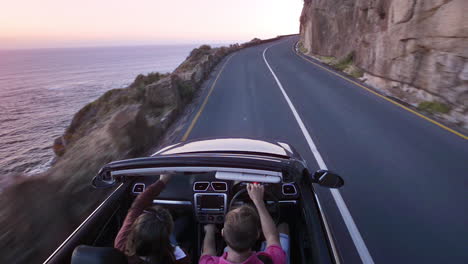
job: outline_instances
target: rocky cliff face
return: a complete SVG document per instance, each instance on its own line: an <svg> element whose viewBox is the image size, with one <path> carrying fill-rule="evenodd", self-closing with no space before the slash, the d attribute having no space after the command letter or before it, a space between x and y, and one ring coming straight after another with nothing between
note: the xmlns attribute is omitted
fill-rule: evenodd
<svg viewBox="0 0 468 264"><path fill-rule="evenodd" d="M305 0L301 18L301 41L304 51L313 55L344 57L352 54L354 64L362 70L368 83L388 94L399 98L416 106L424 102L433 101L449 105L451 112L442 116L448 120L468 128L468 1L464 0Z"/></svg>

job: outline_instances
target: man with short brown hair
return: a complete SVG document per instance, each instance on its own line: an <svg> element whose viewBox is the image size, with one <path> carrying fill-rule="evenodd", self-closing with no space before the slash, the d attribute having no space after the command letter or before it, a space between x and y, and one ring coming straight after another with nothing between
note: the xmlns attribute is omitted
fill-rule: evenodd
<svg viewBox="0 0 468 264"><path fill-rule="evenodd" d="M275 264L286 264L286 254L281 246L279 233L270 215L267 210L263 200L264 194L264 189L263 185L257 184L248 184L247 189L249 196L255 205L257 212L253 207L245 205L230 211L226 216L224 227L221 233L228 246L228 250L220 257L216 257L215 234L215 225L205 225L205 236L202 255L199 262L201 264L215 264L220 263L229 264L233 263L256 264L270 263ZM266 249L261 252L253 252L252 248L260 236L260 229L260 224L266 240Z"/></svg>
<svg viewBox="0 0 468 264"><path fill-rule="evenodd" d="M250 249L254 246L260 235L260 220L258 215L254 208L246 205L232 210L226 215L224 226L223 232L222 230L223 237L227 245L232 249L238 252L243 252Z"/></svg>

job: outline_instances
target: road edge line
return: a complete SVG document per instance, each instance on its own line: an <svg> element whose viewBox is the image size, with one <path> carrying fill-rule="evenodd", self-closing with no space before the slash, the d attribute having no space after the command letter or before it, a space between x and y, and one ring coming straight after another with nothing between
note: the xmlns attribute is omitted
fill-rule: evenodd
<svg viewBox="0 0 468 264"><path fill-rule="evenodd" d="M332 195L339 210L356 248L361 259L363 263L370 264L375 264L362 237L340 193L338 189L329 189ZM322 169L327 170L327 167L323 159L311 137L297 111L283 87L281 83L269 64L266 58L266 51L271 47L279 44L279 42L264 49L263 54L263 58L267 66L274 78L276 82L288 104L312 152L321 170Z"/></svg>
<svg viewBox="0 0 468 264"><path fill-rule="evenodd" d="M207 103L210 96L213 91L218 80L225 67L229 61L236 53L235 53L231 55L230 55L226 60L219 71L212 85L199 110L193 119L188 128L184 134L181 140L182 142L186 141L192 130L202 113Z"/></svg>
<svg viewBox="0 0 468 264"><path fill-rule="evenodd" d="M361 88L366 90L371 93L378 96L395 105L405 110L438 126L443 129L456 135L463 139L468 140L468 136L464 135L464 134L446 126L428 117L397 102L363 85L339 73L329 69L313 61L308 58L304 57L304 55L298 53L295 49L295 44L292 49L295 54L299 57L308 62L341 78Z"/></svg>

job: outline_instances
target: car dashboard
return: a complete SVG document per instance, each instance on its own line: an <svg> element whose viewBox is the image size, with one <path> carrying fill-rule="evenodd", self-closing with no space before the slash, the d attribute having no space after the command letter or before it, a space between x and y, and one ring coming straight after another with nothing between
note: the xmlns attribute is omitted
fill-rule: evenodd
<svg viewBox="0 0 468 264"><path fill-rule="evenodd" d="M243 181L225 180L216 179L214 173L195 173L191 174L175 175L160 194L152 200L154 205L161 205L170 208L181 208L193 211L197 221L202 224L214 223L217 224L223 223L225 215L229 209L231 201L234 195L245 188L248 182ZM265 199L267 204L277 202L282 205L286 205L295 204L299 196L298 188L294 182L282 182L278 183L262 183L265 187ZM135 197L146 189L150 185L157 181L158 176L146 176L144 177L136 177L132 184L132 195ZM237 202L231 206L240 205Z"/></svg>

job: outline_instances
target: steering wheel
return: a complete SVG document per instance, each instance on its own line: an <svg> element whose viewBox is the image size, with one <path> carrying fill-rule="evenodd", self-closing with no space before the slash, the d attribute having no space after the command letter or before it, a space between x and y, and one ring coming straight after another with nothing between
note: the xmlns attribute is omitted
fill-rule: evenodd
<svg viewBox="0 0 468 264"><path fill-rule="evenodd" d="M279 200L274 193L266 189L265 188L264 195L264 200L273 202L270 204L266 203L266 207L276 225L279 225L280 215ZM234 195L229 204L229 208L227 209L231 210L236 202L249 200L250 202L247 203L253 203L248 195L247 189L246 187L241 189Z"/></svg>

